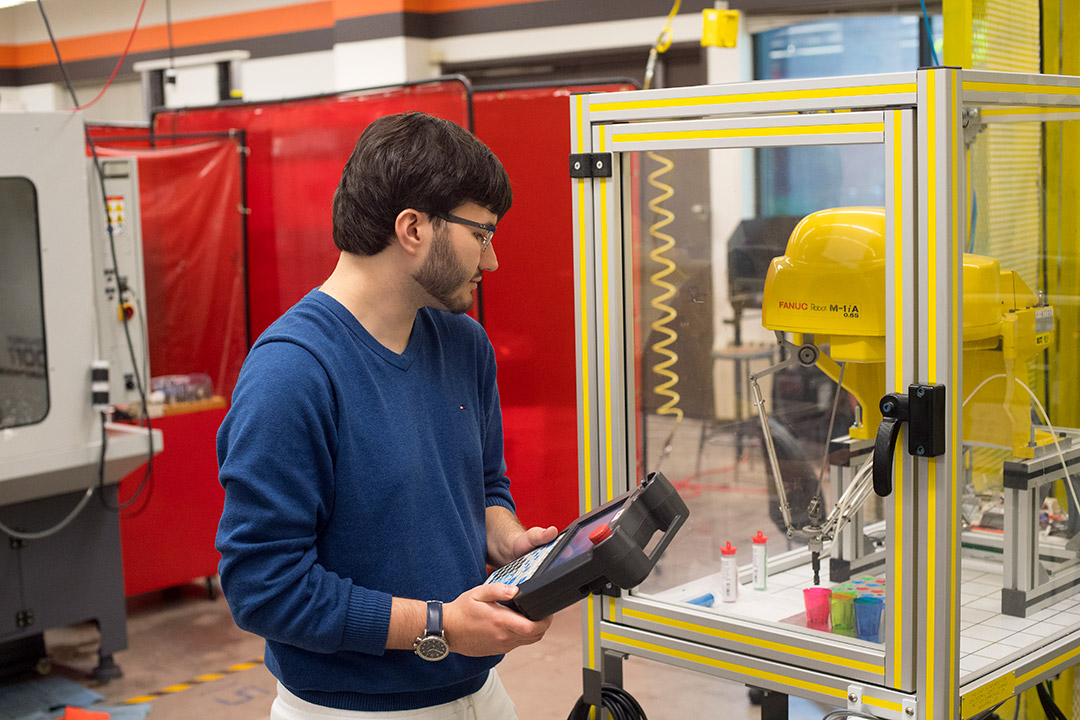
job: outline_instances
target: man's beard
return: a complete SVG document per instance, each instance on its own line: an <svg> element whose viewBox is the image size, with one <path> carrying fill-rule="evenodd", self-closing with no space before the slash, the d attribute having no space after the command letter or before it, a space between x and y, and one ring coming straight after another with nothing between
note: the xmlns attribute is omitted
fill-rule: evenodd
<svg viewBox="0 0 1080 720"><path fill-rule="evenodd" d="M464 266L456 255L449 239L449 228L444 227L434 233L430 252L419 270L413 275L413 279L446 310L458 314L467 312L474 304L473 294L464 286L474 276Z"/></svg>

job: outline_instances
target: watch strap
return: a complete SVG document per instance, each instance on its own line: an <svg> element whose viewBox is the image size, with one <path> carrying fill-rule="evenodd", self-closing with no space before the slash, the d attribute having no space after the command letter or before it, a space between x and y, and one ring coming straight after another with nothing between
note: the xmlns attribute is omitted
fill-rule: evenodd
<svg viewBox="0 0 1080 720"><path fill-rule="evenodd" d="M427 602L427 614L425 635L443 635L442 617L443 613L443 602L435 600L431 600Z"/></svg>

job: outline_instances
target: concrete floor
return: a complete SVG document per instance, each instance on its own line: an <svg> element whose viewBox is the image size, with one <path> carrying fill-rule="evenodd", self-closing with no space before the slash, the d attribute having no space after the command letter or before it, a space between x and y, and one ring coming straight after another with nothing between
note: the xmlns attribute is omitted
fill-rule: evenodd
<svg viewBox="0 0 1080 720"><path fill-rule="evenodd" d="M150 593L128 599L128 648L115 656L125 675L101 687L87 677L97 661L97 631L90 625L50 630L45 634L55 673L75 679L104 695L107 703L116 704L262 657L263 641L235 627L223 598L210 599L204 581L200 581L159 593ZM718 570L719 548L725 539L747 538L760 529L771 535L770 552L786 549L786 542L768 515L769 498L760 447L741 456L723 434L709 438L700 452L701 426L687 420L670 439L673 450L660 464L691 508L690 518L646 584L647 591L655 593ZM520 720L564 720L582 692L582 626L580 605L558 613L548 634L540 643L513 651L498 668L503 681L518 707ZM751 704L746 686L636 657L624 661L624 687L637 699L651 720L669 720L710 715L731 720L760 718L760 708ZM790 716L793 720L819 719L830 710L793 698ZM670 429L659 422L648 429L651 446L667 437ZM740 547L740 563L749 561L749 542ZM267 714L272 697L265 699Z"/></svg>
<svg viewBox="0 0 1080 720"><path fill-rule="evenodd" d="M223 598L210 600L200 582L161 594L153 593L129 599L128 648L115 656L125 675L103 686L87 677L97 661L97 631L90 624L46 631L46 643L52 658L54 673L80 682L105 696L105 704L122 704L129 699L154 693L203 675L262 657L263 641L235 627ZM519 720L564 720L581 694L581 614L577 605L557 614L551 629L540 643L513 651L499 667L500 676L519 709ZM698 716L704 709L723 710L723 716L732 720L757 720L760 710L750 703L745 686L633 657L624 663L624 687L638 700L650 720L668 720ZM265 700L267 714L272 697ZM805 717L821 717L823 712Z"/></svg>

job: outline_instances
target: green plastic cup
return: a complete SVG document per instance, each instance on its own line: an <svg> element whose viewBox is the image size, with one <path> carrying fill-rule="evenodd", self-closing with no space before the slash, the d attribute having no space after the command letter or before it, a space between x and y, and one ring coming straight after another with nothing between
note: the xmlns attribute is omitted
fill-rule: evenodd
<svg viewBox="0 0 1080 720"><path fill-rule="evenodd" d="M854 601L857 594L847 591L838 591L834 590L831 595L830 602L832 633L851 637L855 636L855 622Z"/></svg>

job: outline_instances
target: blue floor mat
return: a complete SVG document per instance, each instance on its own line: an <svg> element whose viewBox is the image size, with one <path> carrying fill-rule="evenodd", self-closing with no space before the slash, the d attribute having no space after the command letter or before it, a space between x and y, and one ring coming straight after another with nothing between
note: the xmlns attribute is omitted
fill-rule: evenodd
<svg viewBox="0 0 1080 720"><path fill-rule="evenodd" d="M105 697L71 680L59 677L46 677L0 687L0 720L54 720L64 715L64 708L70 706L110 713L112 720L143 720L149 713L149 704L114 707L96 705Z"/></svg>

